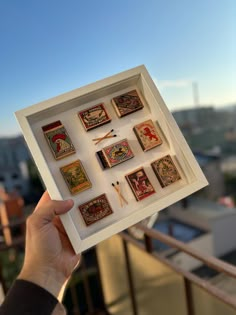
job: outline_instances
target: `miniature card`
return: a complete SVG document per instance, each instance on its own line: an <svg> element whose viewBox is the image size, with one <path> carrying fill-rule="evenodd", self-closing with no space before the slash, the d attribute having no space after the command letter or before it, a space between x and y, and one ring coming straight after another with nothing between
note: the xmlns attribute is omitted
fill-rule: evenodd
<svg viewBox="0 0 236 315"><path fill-rule="evenodd" d="M138 201L145 199L145 198L150 196L155 193L155 190L147 176L145 172L143 167L140 168L126 175L125 176L126 180L127 180L136 199Z"/></svg>
<svg viewBox="0 0 236 315"><path fill-rule="evenodd" d="M92 185L86 173L80 160L77 160L67 165L60 168L60 170L71 193L73 195L81 192L92 187Z"/></svg>
<svg viewBox="0 0 236 315"><path fill-rule="evenodd" d="M134 155L131 149L127 139L123 139L104 148L102 150L103 153L109 166L109 167L113 167L134 157Z"/></svg>
<svg viewBox="0 0 236 315"><path fill-rule="evenodd" d="M42 127L42 129L46 138L53 155L56 160L61 159L71 154L75 153L75 149L73 144L65 128L62 124L60 120L57 121Z"/></svg>
<svg viewBox="0 0 236 315"><path fill-rule="evenodd" d="M170 155L167 155L151 163L151 165L162 187L165 187L181 179L181 177Z"/></svg>
<svg viewBox="0 0 236 315"><path fill-rule="evenodd" d="M137 91L136 90L132 90L132 91L126 93L119 96L113 98L112 101L113 107L115 108L116 112L119 117L122 117L142 109L144 106L142 101Z"/></svg>
<svg viewBox="0 0 236 315"><path fill-rule="evenodd" d="M100 220L113 213L113 211L107 198L105 194L103 194L83 204L78 207L83 218L87 226L88 226Z"/></svg>
<svg viewBox="0 0 236 315"><path fill-rule="evenodd" d="M153 148L162 144L162 141L158 133L152 120L150 119L146 121L145 121L134 126L133 129L138 140L143 150L143 151L147 151Z"/></svg>
<svg viewBox="0 0 236 315"><path fill-rule="evenodd" d="M79 112L78 115L86 131L88 131L92 129L110 122L112 120L111 119L108 114L103 103L102 103L86 109Z"/></svg>

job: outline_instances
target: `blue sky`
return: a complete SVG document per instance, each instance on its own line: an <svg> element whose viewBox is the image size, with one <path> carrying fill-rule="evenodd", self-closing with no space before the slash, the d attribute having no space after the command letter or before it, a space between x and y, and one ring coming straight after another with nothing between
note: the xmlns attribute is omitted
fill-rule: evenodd
<svg viewBox="0 0 236 315"><path fill-rule="evenodd" d="M20 130L14 116L15 111L33 104L144 63L155 81L169 109L173 110L193 105L192 82L197 82L201 104L218 106L236 102L236 0L200 0L196 1L182 0L98 0L43 0L39 1L25 0L0 0L0 104L1 108L0 129L0 136L16 134Z"/></svg>

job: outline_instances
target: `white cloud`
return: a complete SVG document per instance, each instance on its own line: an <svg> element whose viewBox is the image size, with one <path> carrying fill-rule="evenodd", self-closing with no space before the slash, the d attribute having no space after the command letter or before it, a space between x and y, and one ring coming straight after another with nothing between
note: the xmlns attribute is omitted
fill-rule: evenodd
<svg viewBox="0 0 236 315"><path fill-rule="evenodd" d="M193 80L187 79L168 80L158 80L154 78L154 82L158 88L162 89L169 88L181 88L188 87L193 84Z"/></svg>

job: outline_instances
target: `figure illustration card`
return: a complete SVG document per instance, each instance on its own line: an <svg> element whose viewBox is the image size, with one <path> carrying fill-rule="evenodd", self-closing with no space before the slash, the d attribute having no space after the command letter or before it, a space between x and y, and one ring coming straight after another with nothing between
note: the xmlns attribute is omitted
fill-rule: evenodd
<svg viewBox="0 0 236 315"><path fill-rule="evenodd" d="M181 179L180 175L170 155L167 155L151 163L151 165L162 187L165 187Z"/></svg>
<svg viewBox="0 0 236 315"><path fill-rule="evenodd" d="M150 196L155 193L155 190L147 176L145 172L143 167L140 168L126 175L125 176L126 180L127 180L136 199L138 201L142 200Z"/></svg>
<svg viewBox="0 0 236 315"><path fill-rule="evenodd" d="M142 101L137 91L136 90L132 90L132 91L126 93L122 95L115 97L112 99L112 103L115 109L118 116L118 117L122 117L142 109L144 106Z"/></svg>
<svg viewBox="0 0 236 315"><path fill-rule="evenodd" d="M88 226L100 220L113 213L113 211L107 198L105 194L103 194L83 204L78 207L83 218L87 226Z"/></svg>
<svg viewBox="0 0 236 315"><path fill-rule="evenodd" d="M134 155L131 149L127 139L123 139L123 140L117 142L102 149L103 155L104 155L109 166L110 167L116 166L116 165L126 161L134 157Z"/></svg>
<svg viewBox="0 0 236 315"><path fill-rule="evenodd" d="M73 144L65 128L62 124L60 120L57 121L42 127L42 129L46 138L53 155L56 160L61 159L71 154L75 153L75 149Z"/></svg>
<svg viewBox="0 0 236 315"><path fill-rule="evenodd" d="M80 160L77 160L67 165L60 168L60 170L71 193L73 195L81 192L92 187L92 185L86 173Z"/></svg>
<svg viewBox="0 0 236 315"><path fill-rule="evenodd" d="M112 120L111 119L108 114L103 103L96 105L87 109L83 110L78 113L79 118L80 118L83 125L86 131L88 131L92 129L110 122Z"/></svg>
<svg viewBox="0 0 236 315"><path fill-rule="evenodd" d="M152 120L150 119L148 120L143 122L136 125L135 125L133 129L138 140L143 150L143 151L147 151L153 148L162 144L162 141L160 137Z"/></svg>

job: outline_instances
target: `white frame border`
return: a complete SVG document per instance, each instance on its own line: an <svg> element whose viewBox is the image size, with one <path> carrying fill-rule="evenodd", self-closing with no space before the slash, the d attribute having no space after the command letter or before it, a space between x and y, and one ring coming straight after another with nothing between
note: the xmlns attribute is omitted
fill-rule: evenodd
<svg viewBox="0 0 236 315"><path fill-rule="evenodd" d="M21 128L27 144L29 148L47 189L52 199L63 200L62 196L51 174L46 161L43 155L32 131L30 122L31 118L39 113L69 101L73 99L82 97L98 91L102 91L130 80L140 80L145 89L150 91L153 96L158 102L161 111L166 119L166 124L167 132L172 131L172 136L174 135L176 142L181 148L184 153L185 158L191 166L191 171L194 173L196 180L188 185L162 198L156 202L133 214L107 227L82 240L69 213L61 216L63 224L76 253L83 251L103 240L123 230L162 209L167 207L172 204L202 188L208 184L208 183L192 152L182 134L173 117L166 106L157 88L145 67L142 65L123 72L80 88L18 111L15 114Z"/></svg>

